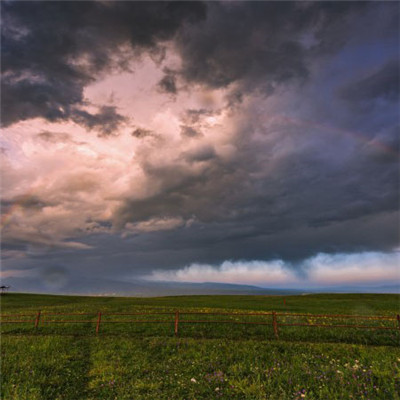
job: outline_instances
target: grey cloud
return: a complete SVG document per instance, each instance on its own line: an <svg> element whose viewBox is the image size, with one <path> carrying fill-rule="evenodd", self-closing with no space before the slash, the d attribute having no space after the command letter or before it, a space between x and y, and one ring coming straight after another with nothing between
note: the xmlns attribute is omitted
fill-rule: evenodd
<svg viewBox="0 0 400 400"><path fill-rule="evenodd" d="M196 222L189 228L154 234L148 242L166 252L169 246L183 253L174 260L182 266L191 257L199 262L217 263L227 259L264 259L269 258L298 259L308 257L319 251L332 252L338 251L391 250L397 242L399 192L398 167L398 152L389 146L397 131L387 119L376 119L374 115L358 115L375 128L362 134L351 132L347 121L340 101L335 97L334 92L322 102L319 97L309 98L307 104L316 113L309 116L314 122L294 123L289 119L277 118L265 125L257 120L254 106L244 111L232 134L232 143L238 150L234 156L224 161L205 148L198 147L198 152L183 154L185 161L207 160L206 167L200 171L190 169L180 160L174 164L158 168L143 161L141 165L148 178L162 184L157 193L145 199L137 200L128 198L114 216L116 225L122 226L127 222L136 222L160 216L177 217ZM304 91L298 90L284 106L289 113L298 108L298 102ZM327 107L335 116L338 129L323 124ZM320 91L322 82L309 83L313 90ZM194 115L195 123L199 123L198 117L203 115L204 111L188 113ZM357 232L367 225L370 232ZM380 141L375 134L380 131ZM173 245L172 238L178 241Z"/></svg>
<svg viewBox="0 0 400 400"><path fill-rule="evenodd" d="M386 55L377 54L381 68L365 78L316 77L317 71L330 64L344 64L351 51L362 51L356 47L340 52L352 40L366 47L372 39L352 27L373 25L373 10L386 8L391 21L399 5L389 3L297 2L207 3L207 15L201 3L95 3L39 3L44 16L38 15L34 27L27 14L40 11L36 4L24 8L16 2L7 6L8 26L27 26L27 31L7 33L5 75L6 123L36 116L54 119L74 118L89 128L107 126L105 134L122 121L114 108L102 115L82 112L82 89L98 73L115 64L116 48L128 38L135 48L155 50L158 42L176 37L175 43L183 58L179 79L215 88L239 83L230 94L238 115L229 139L234 154L224 160L212 146L195 147L177 154L173 161L156 165L149 162L151 152L162 152L162 142L135 155L152 191L147 198L136 199L135 193L125 195L113 216L114 228L123 230L125 225L160 218L180 218L188 223L170 231L146 232L124 239L111 235L91 235L84 238L82 243L97 247L81 258L73 254L55 254L51 257L106 275L164 268L176 268L195 262L215 264L227 259L271 259L300 260L318 252L391 251L398 243L399 174L398 169L398 116L392 84L397 79L393 61ZM277 112L306 119L297 123L271 115L272 122L258 118L257 112L264 114L264 98L249 105L242 101L259 89L268 94L274 91L283 99ZM182 117L182 134L199 138L204 118L213 112L206 109L189 109ZM391 100L383 111L375 99L370 109L348 107L348 102L356 104L365 98L376 99L381 97ZM137 127L131 135L140 139L154 134L148 129ZM68 62L81 55L88 57L88 66ZM302 88L287 85L279 92L279 84L302 80ZM44 32L61 32L47 43ZM164 89L177 87L166 80ZM64 39L66 44L62 53L58 48ZM41 72L45 57L50 64ZM50 238L40 238L42 243L51 243ZM53 14L59 15L52 23L49 17ZM70 35L71 27L77 28L75 35ZM184 140L192 146L198 140ZM391 35L398 35L392 24ZM41 204L33 199L26 204ZM45 28L38 28L43 19ZM61 19L60 10L66 13ZM21 243L21 237L13 243Z"/></svg>
<svg viewBox="0 0 400 400"><path fill-rule="evenodd" d="M216 154L214 148L211 146L201 146L203 147L199 147L194 150L184 153L183 155L186 160L190 162L198 162L209 161L215 158Z"/></svg>
<svg viewBox="0 0 400 400"><path fill-rule="evenodd" d="M197 123L201 121L202 117L211 115L214 113L206 109L188 109L185 114L184 117L184 121L185 119L188 123L193 124Z"/></svg>
<svg viewBox="0 0 400 400"><path fill-rule="evenodd" d="M399 99L400 77L400 69L399 60L390 60L378 70L359 80L351 83L340 89L339 93L341 97L352 102L367 102L373 100L384 99L390 101L395 101Z"/></svg>
<svg viewBox="0 0 400 400"><path fill-rule="evenodd" d="M320 227L300 227L268 233L258 232L250 225L242 226L228 222L201 223L196 222L191 225L168 231L143 233L121 240L119 236L87 237L84 242L97 246L94 250L88 250L78 257L72 253L59 255L46 254L47 262L63 262L78 272L85 264L85 271L89 276L91 270L100 276L138 275L147 273L153 269L174 269L189 265L194 262L215 265L225 260L260 260L283 259L295 263L319 252L333 253L342 252L359 252L375 249L390 252L398 243L399 238L398 227L399 213L383 213L354 220L344 221ZM113 266L111 271L109 265Z"/></svg>
<svg viewBox="0 0 400 400"><path fill-rule="evenodd" d="M38 132L37 137L44 141L52 143L63 142L68 142L72 141L71 135L67 133L63 133L46 131L43 131L39 133Z"/></svg>
<svg viewBox="0 0 400 400"><path fill-rule="evenodd" d="M183 125L182 127L181 125L181 133L182 135L190 138L197 137L202 135L199 131L194 128L190 126Z"/></svg>
<svg viewBox="0 0 400 400"><path fill-rule="evenodd" d="M136 222L148 220L154 217L180 217L185 220L189 220L194 217L200 220L209 222L221 218L225 220L230 201L234 202L234 197L229 201L224 201L230 192L234 193L236 184L245 173L242 169L235 170L233 165L225 164L219 159L215 157L211 148L195 150L192 154L182 154L184 160L192 162L205 160L209 163L205 170L194 172L184 163L165 166L148 165L144 154L142 165L143 170L151 181L158 182L161 186L160 190L152 196L141 200L127 199L114 215L114 223L118 226L123 226L128 222Z"/></svg>
<svg viewBox="0 0 400 400"><path fill-rule="evenodd" d="M70 78L64 81L62 77L54 82L36 82L29 79L21 79L14 83L12 79L5 77L2 81L2 111L1 118L3 126L7 126L19 121L38 117L42 117L53 122L59 120L67 119L70 114L70 106L73 104L78 104L82 102L82 89L83 83L80 79Z"/></svg>
<svg viewBox="0 0 400 400"><path fill-rule="evenodd" d="M2 90L2 123L6 126L18 121L36 117L42 117L51 121L73 118L87 126L93 126L102 118L98 115L87 115L80 108L83 101L83 88L112 68L126 69L129 58L143 51L162 61L165 51L161 42L176 38L177 48L182 57L183 65L180 75L188 81L220 88L238 80L247 89L261 88L269 94L277 83L308 76L309 58L314 54L300 39L302 34L313 32L319 43L332 42L323 35L351 9L363 9L366 5L352 3L340 4L283 2L279 3L257 2L212 2L205 4L198 2L2 2L2 69L3 73ZM163 90L174 95L177 91L176 80L177 71L168 70L158 86ZM341 36L345 37L349 27L345 24ZM104 133L108 134L110 129L106 127ZM128 45L132 51L126 51Z"/></svg>
<svg viewBox="0 0 400 400"><path fill-rule="evenodd" d="M74 140L74 139L71 134L64 132L54 132L45 130L40 132L35 136L44 142L46 142L50 144L62 143L78 145L83 145L87 144L87 142Z"/></svg>
<svg viewBox="0 0 400 400"><path fill-rule="evenodd" d="M121 115L116 112L116 107L110 106L102 106L97 114L93 114L89 113L89 112L77 109L74 109L70 118L75 122L84 126L90 130L96 128L105 136L116 134L118 127L123 123L127 122L129 120L127 118Z"/></svg>
<svg viewBox="0 0 400 400"><path fill-rule="evenodd" d="M6 126L18 121L36 117L42 117L51 121L67 119L74 116L87 126L96 125L101 116L86 115L79 108L83 101L83 88L103 73L112 68L125 68L127 63L126 54L121 48L128 45L137 52L148 50L156 56L159 52L159 42L171 39L182 24L186 21L195 21L205 17L205 8L202 3L170 2L98 2L94 1L78 2L2 2L2 123ZM71 107L76 110L71 114Z"/></svg>
<svg viewBox="0 0 400 400"><path fill-rule="evenodd" d="M140 139L143 138L150 136L152 136L155 134L150 130L142 128L136 128L131 134L132 136Z"/></svg>
<svg viewBox="0 0 400 400"><path fill-rule="evenodd" d="M212 110L205 109L201 108L202 109L188 109L180 116L183 124L181 126L181 136L189 138L199 138L203 136L202 130L207 127L206 117L216 116L220 115L222 109Z"/></svg>
<svg viewBox="0 0 400 400"><path fill-rule="evenodd" d="M16 196L9 200L5 199L2 200L1 205L3 209L3 213L7 213L7 209L16 205L28 209L40 209L44 207L48 206L52 203L47 202L35 195L23 195L19 196Z"/></svg>
<svg viewBox="0 0 400 400"><path fill-rule="evenodd" d="M175 72L168 70L167 70L165 75L160 81L158 85L161 90L167 93L173 94L177 93L176 74Z"/></svg>
<svg viewBox="0 0 400 400"><path fill-rule="evenodd" d="M374 163L381 164L392 164L393 166L397 165L398 161L400 157L400 126L397 125L390 128L381 132L377 135L374 138L363 150L365 155L368 159Z"/></svg>
<svg viewBox="0 0 400 400"><path fill-rule="evenodd" d="M46 268L63 265L70 276L80 280L82 276L91 279L95 276L109 280L121 278L126 281L141 275L149 274L152 270L173 269L184 267L194 262L214 265L218 265L224 260L268 260L281 258L292 262L295 268L298 262L321 251L329 253L364 251L374 248L390 252L398 242L398 212L394 213L384 213L355 220L341 222L317 228L301 227L279 232L275 234L254 235L247 226L218 223L205 224L197 223L170 231L154 232L146 232L123 239L116 235L96 235L85 237L84 242L94 248L78 252L60 248L45 252L32 253L25 260L13 258L3 261L3 269L27 269L39 266ZM28 290L31 282L25 280Z"/></svg>
<svg viewBox="0 0 400 400"><path fill-rule="evenodd" d="M25 229L24 227L20 227L12 230L6 230L4 231L2 240L7 243L11 245L16 245L16 246L28 244L41 247L46 248L50 250L55 249L72 249L77 251L80 250L86 250L92 247L80 242L65 240L61 240L53 237L53 236L29 229Z"/></svg>
<svg viewBox="0 0 400 400"><path fill-rule="evenodd" d="M54 290L60 289L67 285L69 281L68 272L66 269L60 266L54 266L45 268L41 272L41 278L43 282L49 289Z"/></svg>
<svg viewBox="0 0 400 400"><path fill-rule="evenodd" d="M365 3L325 3L273 2L214 2L208 4L208 14L207 19L178 33L178 43L183 59L182 76L188 81L207 85L215 88L227 86L233 82L240 81L245 90L261 89L270 94L276 84L296 79L304 80L309 74L308 67L311 59L322 50L334 47L333 39L328 34L333 26L339 24L344 15L348 16L353 9L360 11L365 7ZM335 34L334 39L342 38L341 45L345 43L347 34L351 28L351 23L341 23L342 31ZM316 45L310 48L300 39L306 34L315 36Z"/></svg>
<svg viewBox="0 0 400 400"><path fill-rule="evenodd" d="M159 172L158 176L164 183L174 178L174 184L153 197L138 201L128 201L119 211L116 217L121 220L130 221L146 220L156 216L180 216L187 220L194 218L201 224L202 229L193 229L192 243L189 236L182 240L182 246L198 246L202 249L209 248L207 255L222 239L227 249L223 256L229 258L262 257L271 256L274 251L284 258L292 257L300 252L307 257L321 245L310 242L302 249L298 245L296 251L283 245L272 247L264 252L263 236L285 236L284 232L289 232L293 229L309 229L310 233L323 228L328 231L339 222L357 226L359 219L381 213L392 213L396 211L399 199L396 193L397 170L392 169L390 174L379 171L365 171L371 174L368 182L364 182L365 187L361 187L356 183L365 175L349 177L346 167L339 171L328 172L326 168L318 172L322 164L308 165L302 155L291 155L292 160L291 165L284 165L273 171L273 176L262 179L251 179L251 170L243 171L243 163L227 166L217 166L216 161L206 173L198 177L189 177L181 172L181 179L177 180L177 169ZM396 244L396 235L384 239L378 236L374 239L375 234L371 231L369 235L369 245L359 234L357 239L351 239L346 246L344 239L340 239L340 248L352 249L352 243L359 241L366 246L380 247L379 241L388 246ZM333 234L331 238L325 238L324 249L332 251L338 238ZM392 233L396 231L396 218L386 222ZM168 233L159 236L167 241ZM243 244L233 250L236 242ZM273 243L277 244L277 239L267 239ZM176 237L178 233L175 231L169 235ZM252 164L249 153L247 163ZM352 230L351 234L357 236L356 232ZM168 240L166 246L172 244Z"/></svg>

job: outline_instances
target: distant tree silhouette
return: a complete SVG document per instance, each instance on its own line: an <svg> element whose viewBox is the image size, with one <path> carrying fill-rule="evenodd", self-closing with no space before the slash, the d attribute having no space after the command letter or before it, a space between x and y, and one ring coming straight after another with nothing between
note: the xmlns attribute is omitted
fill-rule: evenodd
<svg viewBox="0 0 400 400"><path fill-rule="evenodd" d="M3 294L7 293L7 292L10 287L11 286L3 285L1 286L0 287L0 295L4 295Z"/></svg>

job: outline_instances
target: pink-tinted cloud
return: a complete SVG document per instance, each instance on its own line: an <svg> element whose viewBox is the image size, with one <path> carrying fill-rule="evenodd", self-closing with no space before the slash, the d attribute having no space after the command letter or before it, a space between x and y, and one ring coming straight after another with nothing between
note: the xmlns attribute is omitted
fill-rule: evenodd
<svg viewBox="0 0 400 400"><path fill-rule="evenodd" d="M325 287L337 285L377 285L385 283L400 284L400 272L399 268L400 256L398 251L390 254L377 253L337 254L333 255L321 253L304 261L296 268L292 265L286 263L282 260L264 261L226 261L218 266L195 264L176 270L164 270L154 271L144 278L151 280L158 281L187 282L215 282L237 284L247 284L265 287Z"/></svg>

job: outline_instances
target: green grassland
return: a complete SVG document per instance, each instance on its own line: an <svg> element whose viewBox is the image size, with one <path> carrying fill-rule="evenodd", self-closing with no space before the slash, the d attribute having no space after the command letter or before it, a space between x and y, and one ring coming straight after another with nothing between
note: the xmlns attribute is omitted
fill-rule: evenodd
<svg viewBox="0 0 400 400"><path fill-rule="evenodd" d="M1 341L1 399L72 399L260 399L400 399L400 334L399 330L332 329L328 328L280 327L279 340L275 338L269 317L252 317L240 316L241 320L258 321L266 318L268 325L194 324L180 324L178 338L173 335L173 315L161 315L165 320L165 324L105 323L117 317L104 315L99 336L95 334L96 313L171 311L178 309L182 311L264 312L307 313L308 317L301 317L298 321L323 322L312 314L381 315L393 316L399 313L400 299L399 295L330 294L295 296L285 296L285 305L282 296L190 296L155 298L133 298L54 296L22 294L8 294L1 298L2 314L34 314L40 309L43 314L53 312L91 312L93 316L81 316L92 323L70 324L42 324L35 332L32 323L24 325L3 325ZM219 318L235 320L236 316L202 316L214 321ZM393 325L396 321L378 321L368 323ZM181 315L182 322L199 316ZM135 316L118 316L118 320L131 319Z"/></svg>

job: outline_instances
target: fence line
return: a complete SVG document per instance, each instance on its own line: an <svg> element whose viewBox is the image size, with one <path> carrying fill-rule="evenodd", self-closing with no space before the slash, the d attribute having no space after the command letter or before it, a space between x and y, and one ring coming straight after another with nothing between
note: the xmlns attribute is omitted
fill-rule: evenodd
<svg viewBox="0 0 400 400"><path fill-rule="evenodd" d="M99 334L101 324L141 323L174 324L174 333L177 337L180 324L196 324L200 323L209 324L230 324L253 325L272 325L275 337L279 339L279 327L290 326L316 327L333 328L356 328L390 330L400 330L400 315L392 316L366 316L356 315L322 314L284 313L276 313L275 311L262 313L240 313L218 312L184 311L177 310L174 312L155 312L109 313L99 311L95 313L65 313L43 312L39 311L35 314L0 314L1 324L26 324L33 323L36 330L42 325L46 324L91 323L96 324L96 334ZM279 322L277 317L298 317L317 318L340 319L389 320L398 322L398 326L379 326L346 324L335 324L301 323L286 323L286 321ZM272 317L272 321L248 321L226 320L181 320L182 315L220 315L236 317L239 316L248 316L252 317L259 316L264 316ZM170 320L154 320L148 319L134 320L104 320L103 317L107 316L156 316L159 315L169 315L175 318ZM49 316L93 316L93 320L70 320L44 319ZM22 320L18 319L10 320L6 318L19 318L22 317L32 317L32 320Z"/></svg>

